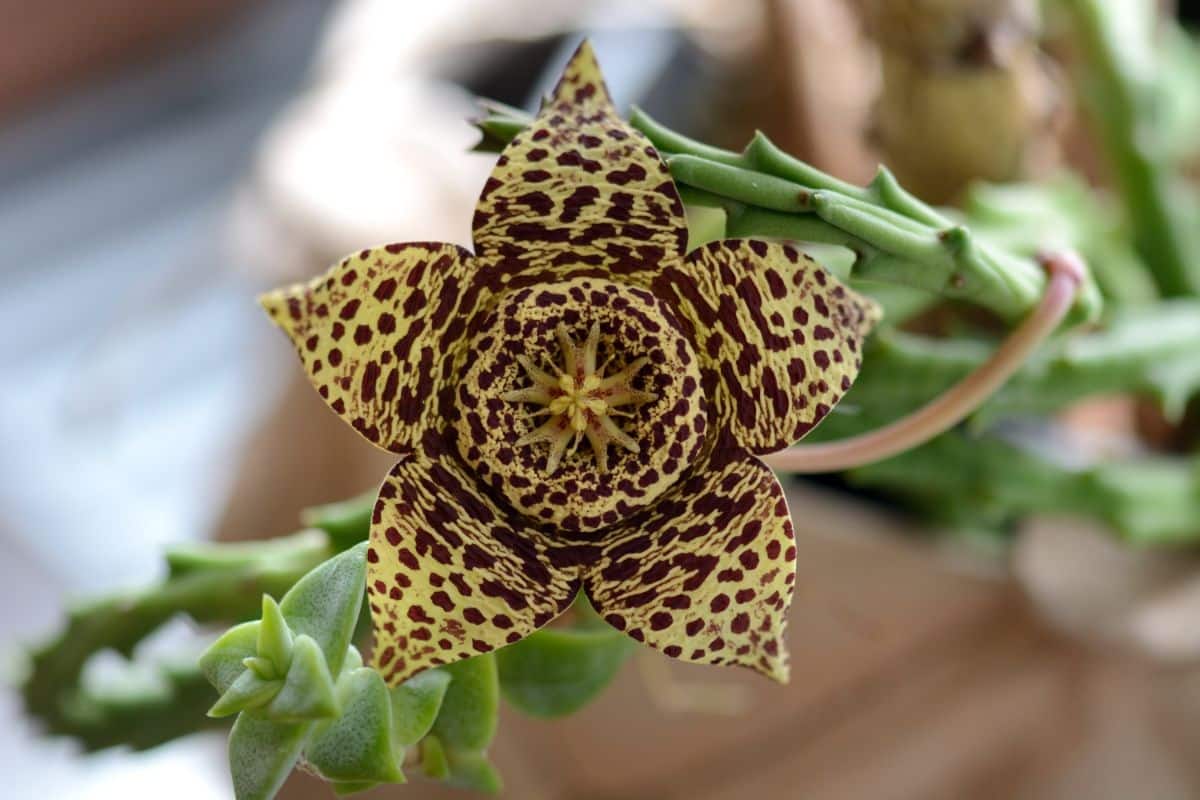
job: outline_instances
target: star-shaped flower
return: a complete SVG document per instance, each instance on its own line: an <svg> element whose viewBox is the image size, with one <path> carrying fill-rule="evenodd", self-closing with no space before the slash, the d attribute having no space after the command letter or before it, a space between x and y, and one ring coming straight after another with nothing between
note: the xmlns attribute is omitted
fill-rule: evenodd
<svg viewBox="0 0 1200 800"><path fill-rule="evenodd" d="M380 490L371 525L368 586L376 640L373 663L393 685L430 666L460 660L517 641L562 613L582 589L607 623L670 656L694 662L744 665L782 681L788 673L781 637L796 575L793 530L783 490L757 456L786 448L818 423L849 387L859 370L861 344L879 311L790 245L750 240L717 241L686 254L687 232L680 196L655 148L616 114L591 51L585 42L532 125L504 150L483 189L473 220L475 254L449 243L391 244L349 256L319 280L266 295L263 305L292 339L320 396L369 441L400 456Z"/></svg>

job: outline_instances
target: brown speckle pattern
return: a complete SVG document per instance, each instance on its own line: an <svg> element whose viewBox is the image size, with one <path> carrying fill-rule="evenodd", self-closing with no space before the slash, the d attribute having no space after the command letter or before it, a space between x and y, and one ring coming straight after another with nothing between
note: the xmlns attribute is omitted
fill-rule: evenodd
<svg viewBox="0 0 1200 800"><path fill-rule="evenodd" d="M732 439L722 446L740 446L755 454L775 453L800 439L830 411L855 379L861 366L862 343L881 315L876 303L843 287L818 264L791 245L748 240L727 240L709 243L693 251L680 264L666 266L653 285L658 295L673 299L702 359L706 391L714 397L713 422Z"/></svg>
<svg viewBox="0 0 1200 800"><path fill-rule="evenodd" d="M449 390L456 378L455 360L463 356L464 319L455 302L469 279L470 253L457 246L439 243L390 244L350 255L317 280L264 294L260 301L271 317L291 338L315 388L330 407L373 444L399 454L417 445L426 434L444 428L445 408L436 401Z"/></svg>
<svg viewBox="0 0 1200 800"><path fill-rule="evenodd" d="M582 586L609 623L670 656L700 663L744 665L781 681L788 674L781 636L795 577L795 548L781 487L755 455L782 448L804 434L838 401L858 372L862 340L878 316L878 310L789 246L753 241L720 241L685 256L686 226L678 194L654 148L615 113L589 47L584 43L532 125L506 148L480 197L474 222L476 255L447 244L390 244L351 255L314 282L268 294L262 304L290 337L322 398L366 438L401 457L380 492L370 531L368 589L375 635L374 663L393 686L419 671L510 644L556 617ZM531 423L508 398L523 387L517 356L546 364L558 328L575 341L599 330L600 348L616 369L646 359L629 373L641 400L622 421L626 448L612 451L603 475L593 454L578 452L548 468L545 447L525 436Z"/></svg>
<svg viewBox="0 0 1200 800"><path fill-rule="evenodd" d="M558 86L533 123L506 147L481 193L473 220L475 251L489 263L484 268L489 284L518 286L585 275L646 286L658 272L662 261L684 251L688 238L681 200L665 164L645 136L625 123L614 108L589 47L585 44L570 62Z"/></svg>
<svg viewBox="0 0 1200 800"><path fill-rule="evenodd" d="M401 459L383 484L374 511L369 553L368 595L377 642L374 663L391 685L422 669L467 658L520 639L565 610L578 592L579 579L567 571L552 568L545 553L554 544L550 536L532 527L481 489L468 469L449 453L423 450Z"/></svg>
<svg viewBox="0 0 1200 800"><path fill-rule="evenodd" d="M514 291L507 294L470 348L473 360L458 386L458 444L463 457L478 474L517 509L534 520L570 530L594 530L613 525L656 498L686 470L701 447L707 428L706 400L700 389L700 364L671 310L647 291L599 279L579 278ZM533 445L518 446L517 441L541 420L522 418L523 409L501 399L508 392L526 386L525 376L516 359L528 355L548 367L558 349L554 328L563 321L576 339L582 339L595 321L601 324L602 358L613 357L615 371L631 358L646 357L650 362L638 372L636 388L656 394L656 399L638 407L621 424L627 434L642 445L639 452L613 451L605 474L598 470L592 453L576 453L547 478L547 448Z"/></svg>
<svg viewBox="0 0 1200 800"><path fill-rule="evenodd" d="M632 637L673 656L700 663L745 665L782 682L788 678L787 656L782 637L794 587L796 554L792 524L783 491L772 471L755 458L739 458L723 463L709 463L673 487L656 505L626 522L606 538L601 558L584 573L588 597L605 620Z"/></svg>

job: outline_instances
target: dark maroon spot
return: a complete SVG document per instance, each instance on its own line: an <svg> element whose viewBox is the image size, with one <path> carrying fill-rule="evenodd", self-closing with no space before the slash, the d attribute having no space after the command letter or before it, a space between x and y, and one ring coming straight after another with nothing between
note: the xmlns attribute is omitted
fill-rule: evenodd
<svg viewBox="0 0 1200 800"><path fill-rule="evenodd" d="M435 621L428 616L422 607L418 605L414 605L409 608L407 612L408 619L416 623L431 624Z"/></svg>

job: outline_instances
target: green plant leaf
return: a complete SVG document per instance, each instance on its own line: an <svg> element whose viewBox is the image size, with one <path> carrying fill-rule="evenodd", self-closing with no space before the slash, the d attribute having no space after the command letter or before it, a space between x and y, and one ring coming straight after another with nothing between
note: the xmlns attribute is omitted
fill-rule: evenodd
<svg viewBox="0 0 1200 800"><path fill-rule="evenodd" d="M466 752L447 749L448 773L443 780L450 785L479 792L495 794L503 788L501 777L483 752Z"/></svg>
<svg viewBox="0 0 1200 800"><path fill-rule="evenodd" d="M422 770L427 777L436 780L446 780L450 774L450 768L445 748L439 738L433 734L429 734L421 743L421 760Z"/></svg>
<svg viewBox="0 0 1200 800"><path fill-rule="evenodd" d="M1179 424L1184 418L1188 404L1200 389L1200 359L1182 357L1174 360L1166 360L1147 369L1146 379L1150 389L1159 399L1164 416L1173 424Z"/></svg>
<svg viewBox="0 0 1200 800"><path fill-rule="evenodd" d="M442 667L452 677L432 730L447 750L482 751L489 745L496 731L499 702L499 686L496 662L493 654L485 654Z"/></svg>
<svg viewBox="0 0 1200 800"><path fill-rule="evenodd" d="M397 742L404 746L413 746L429 732L434 724L451 680L450 674L443 670L435 669L421 673L389 691L394 729Z"/></svg>
<svg viewBox="0 0 1200 800"><path fill-rule="evenodd" d="M564 716L577 711L597 696L612 680L635 646L634 641L612 629L583 631L564 629L544 629L496 653L500 685L505 698L517 708L530 715L547 718Z"/></svg>
<svg viewBox="0 0 1200 800"><path fill-rule="evenodd" d="M236 800L271 800L278 791L298 760L314 723L281 723L241 713L234 724L229 741L229 762Z"/></svg>
<svg viewBox="0 0 1200 800"><path fill-rule="evenodd" d="M331 674L339 673L353 634L365 592L366 563L365 559L367 544L363 542L318 566L299 580L281 601L280 608L293 633L309 636L320 646Z"/></svg>
<svg viewBox="0 0 1200 800"><path fill-rule="evenodd" d="M224 633L202 654L199 660L200 669L209 682L222 694L229 690L236 679L246 671L244 662L246 658L254 657L257 653L258 628L262 624L258 621L251 621L235 626Z"/></svg>
<svg viewBox="0 0 1200 800"><path fill-rule="evenodd" d="M1159 296L1154 281L1146 265L1135 252L1124 225L1120 211L1111 198L1073 173L1059 173L1033 183L973 184L966 193L963 206L966 223L983 239L1010 252L1029 257L1048 247L1073 248L1081 254L1105 295L1120 305L1135 305L1153 302Z"/></svg>
<svg viewBox="0 0 1200 800"><path fill-rule="evenodd" d="M352 645L348 648L347 653L342 665L342 673L346 673L364 666L364 662L357 648Z"/></svg>
<svg viewBox="0 0 1200 800"><path fill-rule="evenodd" d="M227 717L245 710L264 706L279 694L284 682L279 679L267 680L262 678L250 669L245 669L221 696L208 712L208 716L215 718Z"/></svg>
<svg viewBox="0 0 1200 800"><path fill-rule="evenodd" d="M279 721L292 721L311 720L335 717L340 712L332 676L320 648L312 638L306 635L299 635L294 641L291 663L279 692L264 710L266 716Z"/></svg>
<svg viewBox="0 0 1200 800"><path fill-rule="evenodd" d="M405 780L401 767L405 748L396 739L393 721L393 707L389 698L389 692L381 676L371 668L359 668L343 674L338 680L337 695L343 714L338 718L317 724L305 752L305 758L326 780L353 783L399 783Z"/></svg>
<svg viewBox="0 0 1200 800"><path fill-rule="evenodd" d="M264 680L282 680L282 674L276 667L272 660L256 655L244 659L243 664L246 669Z"/></svg>
<svg viewBox="0 0 1200 800"><path fill-rule="evenodd" d="M274 667L275 675L270 677L281 677L287 673L292 657L293 637L288 625L283 616L279 606L271 596L263 594L261 625L258 631L257 654L260 659L265 659Z"/></svg>
<svg viewBox="0 0 1200 800"><path fill-rule="evenodd" d="M486 757L486 750L496 731L499 702L499 680L494 654L486 654L439 668L449 674L451 678L430 734L422 740L422 766L425 774L453 785L485 792L497 792L502 784L498 775Z"/></svg>

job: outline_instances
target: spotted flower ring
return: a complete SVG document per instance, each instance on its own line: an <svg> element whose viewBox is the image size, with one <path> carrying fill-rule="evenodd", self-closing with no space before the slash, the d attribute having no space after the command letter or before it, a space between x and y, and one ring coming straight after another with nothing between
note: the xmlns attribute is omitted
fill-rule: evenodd
<svg viewBox="0 0 1200 800"><path fill-rule="evenodd" d="M290 337L322 399L369 441L400 456L380 491L371 522L368 587L375 636L373 663L393 686L427 667L461 660L518 641L564 612L582 589L608 624L670 656L693 662L743 665L783 682L789 673L782 635L796 574L793 531L783 490L759 457L791 445L827 415L858 374L862 341L879 316L878 309L789 245L750 240L716 241L686 254L687 232L680 196L655 148L617 115L588 44L583 44L531 127L506 148L482 191L473 220L475 254L449 243L396 243L348 257L319 280L266 295L262 304Z"/></svg>

